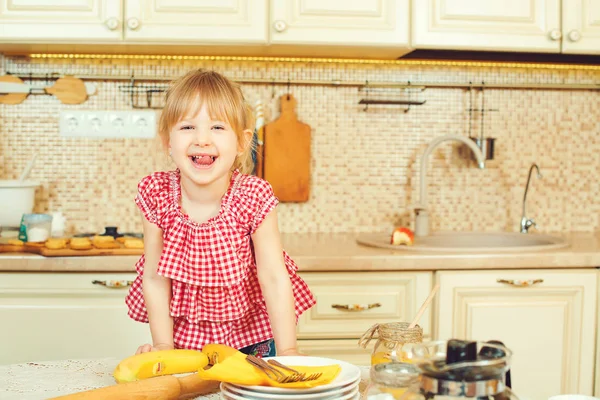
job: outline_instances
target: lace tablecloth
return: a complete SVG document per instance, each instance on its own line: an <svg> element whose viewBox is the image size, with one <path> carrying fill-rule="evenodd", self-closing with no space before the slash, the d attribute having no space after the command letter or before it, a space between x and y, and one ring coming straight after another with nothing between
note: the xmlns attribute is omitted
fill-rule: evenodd
<svg viewBox="0 0 600 400"><path fill-rule="evenodd" d="M118 363L119 359L109 358L103 359L91 359L69 360L46 362L33 362L9 365L0 365L0 400L40 400L115 384L112 372ZM368 377L368 367L361 367L362 375L361 389L365 388ZM220 399L219 393L198 396L196 400L216 400Z"/></svg>

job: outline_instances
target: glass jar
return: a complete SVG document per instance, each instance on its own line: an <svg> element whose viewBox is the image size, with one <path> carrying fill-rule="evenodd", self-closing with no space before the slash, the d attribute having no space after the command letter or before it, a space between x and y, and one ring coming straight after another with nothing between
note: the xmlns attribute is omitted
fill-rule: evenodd
<svg viewBox="0 0 600 400"><path fill-rule="evenodd" d="M407 363L391 362L379 364L372 367L370 371L370 382L362 397L363 400L416 400L420 398L418 394L419 371L416 366Z"/></svg>
<svg viewBox="0 0 600 400"><path fill-rule="evenodd" d="M52 219L53 219L52 215L44 214L23 214L19 234L19 239L25 242L45 242L51 235Z"/></svg>
<svg viewBox="0 0 600 400"><path fill-rule="evenodd" d="M411 362L413 355L410 345L422 343L423 339L423 329L418 325L412 328L409 328L410 323L404 322L397 322L393 323L376 324L365 333L358 344L365 348L372 338L377 336L377 341L374 347L371 357L371 366L383 363L392 362Z"/></svg>

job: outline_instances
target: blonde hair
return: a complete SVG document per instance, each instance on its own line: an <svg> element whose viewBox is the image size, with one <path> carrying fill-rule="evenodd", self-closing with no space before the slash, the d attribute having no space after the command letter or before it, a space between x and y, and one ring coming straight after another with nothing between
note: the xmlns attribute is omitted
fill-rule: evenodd
<svg viewBox="0 0 600 400"><path fill-rule="evenodd" d="M190 72L174 81L166 93L166 102L159 119L159 135L165 148L169 141L169 137L172 127L188 115L196 115L205 104L211 117L225 120L232 128L244 150L235 159L232 169L238 169L243 173L251 173L254 169L252 157L253 143L252 138L248 141L244 135L244 130L254 131L254 117L252 109L246 101L239 86L224 76L214 71L199 69Z"/></svg>

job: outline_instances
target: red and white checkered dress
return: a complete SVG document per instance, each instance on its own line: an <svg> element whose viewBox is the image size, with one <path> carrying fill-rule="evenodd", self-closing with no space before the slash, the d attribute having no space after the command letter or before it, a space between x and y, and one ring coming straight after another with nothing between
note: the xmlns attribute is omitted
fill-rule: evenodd
<svg viewBox="0 0 600 400"><path fill-rule="evenodd" d="M257 269L250 236L278 202L269 183L259 178L234 171L228 191L224 196L219 214L203 223L195 222L182 212L179 203L181 192L179 171L153 173L139 182L136 203L148 220L163 229L163 251L158 264L158 274L172 279L172 298L169 311L174 319L174 342L176 348L200 349L207 343L222 343L238 349L273 338L265 302L257 277ZM307 285L296 273L298 267L284 250L284 260L292 285L295 301L296 318L316 303L315 299ZM138 274L126 297L130 318L142 322L149 322L142 291L142 277L145 259L143 255L136 264Z"/></svg>

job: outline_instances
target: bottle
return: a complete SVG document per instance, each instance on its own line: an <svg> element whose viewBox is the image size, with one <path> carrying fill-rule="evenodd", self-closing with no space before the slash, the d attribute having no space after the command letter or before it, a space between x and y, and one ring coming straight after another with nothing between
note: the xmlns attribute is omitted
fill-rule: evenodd
<svg viewBox="0 0 600 400"><path fill-rule="evenodd" d="M51 236L55 238L59 238L64 237L65 233L65 228L66 220L64 216L63 216L61 212L54 212L50 215L52 215Z"/></svg>

